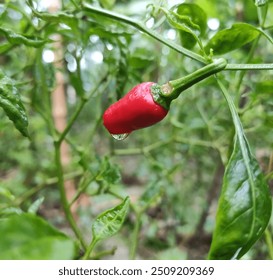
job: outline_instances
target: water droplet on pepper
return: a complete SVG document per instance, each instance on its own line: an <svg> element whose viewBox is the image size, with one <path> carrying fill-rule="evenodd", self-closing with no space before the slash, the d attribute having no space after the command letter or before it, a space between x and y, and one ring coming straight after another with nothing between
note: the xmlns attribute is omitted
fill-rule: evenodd
<svg viewBox="0 0 273 280"><path fill-rule="evenodd" d="M111 135L115 140L119 140L120 141L126 139L129 135L131 133L125 133L123 134L111 134Z"/></svg>

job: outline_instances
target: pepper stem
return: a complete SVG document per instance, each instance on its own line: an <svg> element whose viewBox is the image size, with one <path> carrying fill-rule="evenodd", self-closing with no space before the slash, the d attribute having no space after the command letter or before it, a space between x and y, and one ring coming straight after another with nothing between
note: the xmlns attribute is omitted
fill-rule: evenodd
<svg viewBox="0 0 273 280"><path fill-rule="evenodd" d="M220 58L209 64L188 75L179 79L173 80L166 83L161 86L161 97L165 98L171 101L172 100L177 98L181 93L183 91L187 89L195 84L200 81L210 76L219 72L225 68L227 64L227 63L226 59Z"/></svg>

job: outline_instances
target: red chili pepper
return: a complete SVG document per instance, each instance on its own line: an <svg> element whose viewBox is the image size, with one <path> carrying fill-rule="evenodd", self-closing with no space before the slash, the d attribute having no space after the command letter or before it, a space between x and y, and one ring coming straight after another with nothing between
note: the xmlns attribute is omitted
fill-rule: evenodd
<svg viewBox="0 0 273 280"><path fill-rule="evenodd" d="M137 85L122 98L118 101L110 106L104 113L103 120L104 125L109 132L114 135L123 135L120 139L124 139L124 135L128 134L135 130L150 126L162 120L167 115L171 101L175 99L185 90L200 81L208 77L221 71L226 67L227 63L226 59L220 58L188 75L181 78L167 82L161 86L152 82L147 82Z"/></svg>
<svg viewBox="0 0 273 280"><path fill-rule="evenodd" d="M112 134L128 134L135 130L147 127L152 125L160 121L167 115L168 111L167 106L163 106L153 100L157 98L152 97L157 94L157 84L150 82L146 82L140 84L136 86L131 90L122 98L112 105L104 112L103 117L103 121L104 125L108 131Z"/></svg>

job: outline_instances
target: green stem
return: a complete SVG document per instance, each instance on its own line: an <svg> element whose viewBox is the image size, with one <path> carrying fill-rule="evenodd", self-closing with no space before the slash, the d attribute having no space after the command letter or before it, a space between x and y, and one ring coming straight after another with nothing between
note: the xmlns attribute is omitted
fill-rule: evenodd
<svg viewBox="0 0 273 280"><path fill-rule="evenodd" d="M167 83L161 86L161 97L163 97L167 99L168 100L172 100L178 97L181 93L182 92L195 84L200 81L204 80L204 79L225 69L227 62L225 59L221 58L216 60L212 63L207 65L188 75L179 79L170 81Z"/></svg>
<svg viewBox="0 0 273 280"><path fill-rule="evenodd" d="M83 3L83 8L82 6L83 11L91 13L99 14L115 20L119 22L122 22L129 25L134 27L139 30L143 32L157 40L173 49L178 52L188 57L205 64L207 63L206 59L199 55L176 44L175 43L165 39L165 38L158 33L146 27L145 24L138 22L131 18L120 14L103 9L95 7L92 6L86 3Z"/></svg>
<svg viewBox="0 0 273 280"><path fill-rule="evenodd" d="M105 256L114 255L117 249L116 245L115 247L114 247L110 250L108 250L102 251L98 253L92 257L92 260L98 260Z"/></svg>
<svg viewBox="0 0 273 280"><path fill-rule="evenodd" d="M78 117L88 99L82 98L79 104L74 113L70 119L66 127L59 137L58 142L61 143L64 139L70 130L73 125L75 121Z"/></svg>
<svg viewBox="0 0 273 280"><path fill-rule="evenodd" d="M257 7L257 11L259 20L259 24L261 27L262 28L263 28L265 23L268 10L268 5L263 5L265 6Z"/></svg>
<svg viewBox="0 0 273 280"><path fill-rule="evenodd" d="M79 9L79 7L77 3L73 0L70 0L70 1L74 6L76 9Z"/></svg>
<svg viewBox="0 0 273 280"><path fill-rule="evenodd" d="M223 95L227 102L230 112L232 116L234 126L237 137L241 147L245 147L244 141L244 135L242 125L236 109L236 107L231 96L229 94L226 88L222 82L218 77L216 77L217 82L223 94ZM246 162L248 157L247 155L247 151L244 149L242 149L243 158L244 158Z"/></svg>
<svg viewBox="0 0 273 280"><path fill-rule="evenodd" d="M227 64L226 68L224 70L232 71L249 70L273 70L273 63L271 64Z"/></svg>
<svg viewBox="0 0 273 280"><path fill-rule="evenodd" d="M107 193L112 195L117 198L123 201L125 199L124 196L121 195L110 189L106 191L108 192ZM134 213L138 213L137 212L136 208L134 204L130 202L130 206Z"/></svg>
<svg viewBox="0 0 273 280"><path fill-rule="evenodd" d="M136 258L136 254L138 245L139 235L141 227L142 221L141 222L142 212L136 214L136 220L132 236L132 244L130 250L130 259L134 260Z"/></svg>
<svg viewBox="0 0 273 280"><path fill-rule="evenodd" d="M273 44L273 38L268 34L267 33L264 29L258 28L257 30L263 35L267 38L270 43Z"/></svg>
<svg viewBox="0 0 273 280"><path fill-rule="evenodd" d="M84 176L82 184L81 183L76 193L69 203L70 208L77 200L80 196L86 189L92 181L94 181L97 175L96 173L96 175L91 177L92 178L86 178L86 176Z"/></svg>
<svg viewBox="0 0 273 280"><path fill-rule="evenodd" d="M154 150L162 148L162 147L174 142L176 143L180 143L187 144L193 146L198 146L211 148L215 149L219 149L219 148L216 142L211 141L207 141L196 139L186 138L176 137L172 137L172 138L162 141L155 142L152 144L142 148L136 148L120 149L116 149L113 151L113 155L119 156L138 155L149 153Z"/></svg>
<svg viewBox="0 0 273 280"><path fill-rule="evenodd" d="M73 231L77 237L81 244L84 249L87 247L81 232L77 226L72 214L71 211L66 195L64 180L64 175L62 167L61 158L61 142L54 142L55 146L55 162L57 169L58 184L59 188L61 202L66 218L70 225Z"/></svg>
<svg viewBox="0 0 273 280"><path fill-rule="evenodd" d="M270 155L269 162L267 170L267 174L271 172L273 169L273 150Z"/></svg>
<svg viewBox="0 0 273 280"><path fill-rule="evenodd" d="M156 149L160 148L173 142L173 138L167 140L161 141L163 140L155 142L150 145L146 146L142 148L136 148L118 149L114 149L113 154L114 155L119 156L136 155L140 155L146 153L148 153L153 150Z"/></svg>
<svg viewBox="0 0 273 280"><path fill-rule="evenodd" d="M48 179L44 182L36 186L35 186L24 193L23 192L22 196L15 200L14 205L20 205L24 202L29 198L34 195L38 192L44 188L52 185L58 183L58 179L57 177L53 177ZM69 180L78 177L84 173L80 170L77 170L67 174L64 174L64 180Z"/></svg>
<svg viewBox="0 0 273 280"><path fill-rule="evenodd" d="M273 259L273 244L272 237L269 230L268 231L268 227L265 231L265 238L269 252L269 256L272 261Z"/></svg>
<svg viewBox="0 0 273 280"><path fill-rule="evenodd" d="M95 94L98 89L101 85L101 83L105 80L106 76L106 75L102 77L102 78L87 96L83 95L85 94L83 92L82 95L80 102L77 107L74 113L70 119L66 127L59 137L58 142L60 142L61 143L65 138L68 133L76 120L81 112L87 101L91 98L93 94Z"/></svg>
<svg viewBox="0 0 273 280"><path fill-rule="evenodd" d="M269 181L273 179L273 171L271 172L267 174L266 174L265 178L268 182Z"/></svg>
<svg viewBox="0 0 273 280"><path fill-rule="evenodd" d="M82 256L82 260L87 260L89 259L92 252L94 248L98 241L96 238L94 239L92 239L91 243L89 245L83 257Z"/></svg>
<svg viewBox="0 0 273 280"><path fill-rule="evenodd" d="M273 29L273 25L265 27L264 26L263 30L269 30Z"/></svg>
<svg viewBox="0 0 273 280"><path fill-rule="evenodd" d="M235 84L235 89L236 97L235 104L239 104L240 96L240 88L243 81L244 77L246 73L245 71L240 71L238 74L238 78L236 83ZM261 35L259 35L256 39L252 45L249 53L246 59L247 64L249 62L250 62L253 56L259 41L261 37ZM242 68L241 70L243 70ZM257 70L256 68L255 70Z"/></svg>

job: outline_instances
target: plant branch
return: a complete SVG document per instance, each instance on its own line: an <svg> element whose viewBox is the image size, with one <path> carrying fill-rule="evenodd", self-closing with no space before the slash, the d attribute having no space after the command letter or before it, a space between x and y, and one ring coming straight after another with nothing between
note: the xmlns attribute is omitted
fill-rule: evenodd
<svg viewBox="0 0 273 280"><path fill-rule="evenodd" d="M232 71L249 70L273 70L273 63L269 63L271 64L227 64L227 65L224 70L225 71Z"/></svg>
<svg viewBox="0 0 273 280"><path fill-rule="evenodd" d="M265 27L264 26L263 30L269 30L273 29L273 25Z"/></svg>
<svg viewBox="0 0 273 280"><path fill-rule="evenodd" d="M113 151L113 155L121 156L132 155L137 155L147 153L153 150L161 147L167 145L173 141L173 139L169 139L169 140L155 142L150 145L147 146L142 148L138 148L122 149L116 149Z"/></svg>
<svg viewBox="0 0 273 280"><path fill-rule="evenodd" d="M54 185L54 184L58 183L58 179L57 177L53 177L46 180L46 181L30 189L24 193L17 199L19 200L15 200L14 204L16 205L20 205L26 200L44 188L48 186ZM64 174L64 180L70 180L82 175L83 172L81 170L77 170L70 173Z"/></svg>
<svg viewBox="0 0 273 280"><path fill-rule="evenodd" d="M97 239L92 239L92 240L87 249L83 257L82 256L82 260L88 260L90 258L90 254L91 254L94 248L98 241Z"/></svg>
<svg viewBox="0 0 273 280"><path fill-rule="evenodd" d="M96 175L89 177L91 178L86 178L86 175L83 176L83 181L81 185L79 187L76 193L73 197L69 203L70 208L77 200L86 189L91 182L94 181L97 175L96 173Z"/></svg>
<svg viewBox="0 0 273 280"><path fill-rule="evenodd" d="M82 6L83 11L87 12L101 15L126 24L132 26L137 29L145 33L151 37L155 39L168 46L174 50L188 57L200 62L207 65L207 61L201 56L193 52L178 45L173 42L166 39L158 33L146 27L145 24L138 22L131 18L123 15L100 8L94 7L86 3L83 3L83 8Z"/></svg>
<svg viewBox="0 0 273 280"><path fill-rule="evenodd" d="M84 106L87 101L86 99L81 99L81 100L73 114L64 130L60 135L58 142L62 142L70 130L73 125L75 121L78 117Z"/></svg>
<svg viewBox="0 0 273 280"><path fill-rule="evenodd" d="M273 44L273 39L269 34L268 35L266 31L260 28L256 29L263 35L267 38L270 43Z"/></svg>
<svg viewBox="0 0 273 280"><path fill-rule="evenodd" d="M169 139L168 140L155 142L145 147L141 148L120 149L116 149L113 151L113 155L120 156L135 155L139 155L151 152L152 151L174 142L178 143L189 144L187 145L206 147L216 149L218 149L216 144L212 142L196 139L178 137L174 137Z"/></svg>
<svg viewBox="0 0 273 280"><path fill-rule="evenodd" d="M270 154L268 168L267 169L267 173L270 173L273 169L273 150Z"/></svg>
<svg viewBox="0 0 273 280"><path fill-rule="evenodd" d="M105 256L114 255L117 249L117 247L115 246L110 250L108 250L102 251L98 253L92 257L92 260L98 260Z"/></svg>
<svg viewBox="0 0 273 280"><path fill-rule="evenodd" d="M83 96L80 101L74 113L70 119L66 127L59 137L58 142L60 142L61 143L65 138L68 133L76 120L81 112L83 108L86 103L90 98L98 89L103 81L104 79L105 81L106 76L103 76L101 79L90 93L88 96Z"/></svg>
<svg viewBox="0 0 273 280"><path fill-rule="evenodd" d="M61 142L57 141L54 142L55 146L55 162L57 170L58 184L60 194L61 198L60 197L61 201L66 218L70 225L73 231L77 237L81 244L84 249L87 247L81 232L77 226L72 214L66 195L64 180L64 176L63 171L61 159Z"/></svg>
<svg viewBox="0 0 273 280"><path fill-rule="evenodd" d="M239 101L241 97L240 92L240 88L246 73L246 71L241 71L236 75L238 76L237 81L235 84L236 101L235 99L236 104L239 104ZM260 34L253 43L249 52L246 58L245 62L248 63L250 62L253 57L258 44L261 37L261 34Z"/></svg>
<svg viewBox="0 0 273 280"><path fill-rule="evenodd" d="M220 58L218 59L217 59L211 63L187 75L175 80L172 80L161 86L162 94L161 92L160 96L166 98L167 100L171 100L175 99L184 91L190 87L203 80L225 69L227 62L224 58Z"/></svg>
<svg viewBox="0 0 273 280"><path fill-rule="evenodd" d="M144 213L140 212L136 214L136 219L133 232L132 235L131 245L130 252L130 259L133 260L135 259L138 245L139 238L139 234L141 229L142 220L141 222L142 214Z"/></svg>
<svg viewBox="0 0 273 280"><path fill-rule="evenodd" d="M273 243L272 239L271 234L268 228L265 231L265 238L269 252L269 256L272 261L273 259Z"/></svg>

